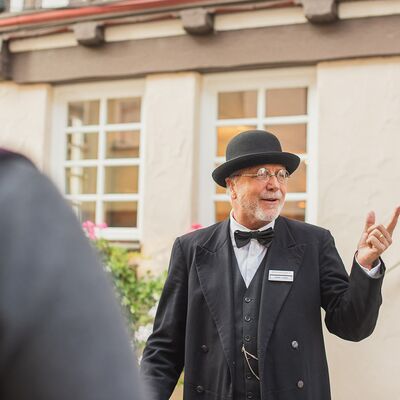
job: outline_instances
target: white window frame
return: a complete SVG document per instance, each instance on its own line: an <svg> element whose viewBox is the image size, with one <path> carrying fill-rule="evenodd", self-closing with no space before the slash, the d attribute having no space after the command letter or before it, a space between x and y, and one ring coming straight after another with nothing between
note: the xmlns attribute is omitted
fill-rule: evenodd
<svg viewBox="0 0 400 400"><path fill-rule="evenodd" d="M107 194L102 195L102 202L110 200L128 200L137 201L138 208L137 213L137 228L108 228L101 230L100 236L109 240L122 241L140 241L142 237L144 197L144 166L145 138L144 113L144 91L145 85L144 80L126 80L107 82L65 85L54 88L51 154L51 169L53 178L61 192L65 194L65 174L64 169L71 164L75 166L100 166L122 166L139 165L139 172L138 193L129 195ZM123 124L124 130L128 129L135 130L140 129L140 139L139 160L118 159L106 161L102 159L77 161L71 162L66 160L66 133L71 130L67 125L68 102L105 99L100 107L105 107L106 99L125 98L128 97L141 97L141 114L140 123ZM96 223L102 222L102 209L97 201L104 188L104 168L100 168L97 175L97 194L70 196L81 200L96 201ZM121 130L121 124L106 125L104 108L100 114L104 118L100 122L100 129L96 127L85 126L81 131L99 131L99 139L100 147L106 145L100 139L107 132ZM100 156L105 152L100 151Z"/></svg>
<svg viewBox="0 0 400 400"><path fill-rule="evenodd" d="M217 160L223 162L225 157L216 158L217 150L217 137L216 130L218 126L217 105L219 92L249 91L254 90L258 91L257 117L253 118L235 119L231 121L233 125L243 124L248 125L256 125L258 129L265 129L263 125L269 125L285 123L290 119L292 122L307 123L307 178L306 193L288 193L285 201L295 201L306 200L306 207L305 222L316 223L317 219L318 167L317 150L318 146L317 139L317 117L316 84L315 69L311 67L304 68L291 68L244 72L220 73L210 74L204 77L201 105L200 138L200 156L201 164L199 180L200 193L199 204L199 222L205 226L215 223L214 201L229 201L227 194L215 194L215 184L211 176ZM286 117L273 117L257 118L264 113L265 105L265 90L272 89L297 88L306 86L308 90L307 107L307 117L302 116ZM224 120L222 125L229 125L230 120ZM300 155L300 159L304 159L304 155Z"/></svg>

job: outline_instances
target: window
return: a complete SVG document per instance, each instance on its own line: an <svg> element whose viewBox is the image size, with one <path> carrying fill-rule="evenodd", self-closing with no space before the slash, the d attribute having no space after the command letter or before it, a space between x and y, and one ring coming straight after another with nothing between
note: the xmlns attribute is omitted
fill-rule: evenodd
<svg viewBox="0 0 400 400"><path fill-rule="evenodd" d="M205 78L202 112L201 157L203 165L208 167L200 169L205 171L201 177L200 221L205 224L221 221L228 216L231 208L225 189L215 184L211 187L209 183L212 170L225 161L225 152L227 144L233 136L242 131L252 129L263 129L274 133L280 140L283 150L297 154L302 159L298 169L291 177L288 184L288 192L282 214L291 218L301 220L314 221L316 214L315 199L312 195L315 191L315 156L313 152L315 137L314 109L313 105L314 89L312 69L296 69L296 70L272 71L247 73L213 74Z"/></svg>
<svg viewBox="0 0 400 400"><path fill-rule="evenodd" d="M139 240L140 216L140 196L142 192L142 147L143 132L141 119L142 109L142 98L137 89L119 91L107 86L102 92L97 88L91 92L92 85L85 85L90 90L79 90L73 85L69 88L56 89L56 101L63 125L59 124L55 130L57 151L63 161L58 175L61 188L81 221L90 220L98 224L106 223L108 228L104 230L104 236L110 239L121 240ZM85 97L80 96L79 92L85 92Z"/></svg>
<svg viewBox="0 0 400 400"><path fill-rule="evenodd" d="M42 8L50 8L67 7L69 4L69 0L14 0L10 0L10 12L19 12L25 10L37 9Z"/></svg>

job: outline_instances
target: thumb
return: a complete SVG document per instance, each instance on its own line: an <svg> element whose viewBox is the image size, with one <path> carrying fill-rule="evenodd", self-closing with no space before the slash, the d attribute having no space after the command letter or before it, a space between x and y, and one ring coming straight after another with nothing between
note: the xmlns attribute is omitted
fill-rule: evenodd
<svg viewBox="0 0 400 400"><path fill-rule="evenodd" d="M374 211L369 211L366 217L365 223L364 232L367 232L370 227L375 224L375 215Z"/></svg>

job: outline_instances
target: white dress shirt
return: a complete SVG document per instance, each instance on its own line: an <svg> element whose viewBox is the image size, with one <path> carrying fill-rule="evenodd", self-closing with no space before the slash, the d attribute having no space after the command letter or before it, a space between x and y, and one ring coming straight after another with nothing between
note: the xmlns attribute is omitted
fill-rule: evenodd
<svg viewBox="0 0 400 400"><path fill-rule="evenodd" d="M234 237L234 232L238 230L247 232L252 230L240 224L234 219L232 211L230 217L230 232L232 244L239 268L241 274L247 287L249 287L250 283L257 271L261 263L267 252L267 247L261 244L255 239L251 239L249 243L239 249L237 246ZM274 228L275 221L272 221L258 230L262 231L270 228Z"/></svg>
<svg viewBox="0 0 400 400"><path fill-rule="evenodd" d="M237 261L240 272L247 287L249 287L250 283L257 271L260 265L268 250L265 246L260 244L256 239L251 239L249 243L239 249L237 246L234 237L234 232L237 230L248 232L250 229L240 224L234 219L232 210L230 216L230 231L231 241ZM370 277L374 278L378 276L380 272L380 262L370 270L361 266L357 261L357 263ZM274 228L275 220L260 228L259 231L263 231L270 228Z"/></svg>

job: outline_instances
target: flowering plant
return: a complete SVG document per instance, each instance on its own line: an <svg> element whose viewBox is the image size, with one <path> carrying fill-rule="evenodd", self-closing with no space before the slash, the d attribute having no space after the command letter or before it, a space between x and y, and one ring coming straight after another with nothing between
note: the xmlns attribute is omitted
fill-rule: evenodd
<svg viewBox="0 0 400 400"><path fill-rule="evenodd" d="M195 231L199 229L203 229L205 227L203 226L202 225L197 223L193 223L190 228L189 232L191 232Z"/></svg>
<svg viewBox="0 0 400 400"><path fill-rule="evenodd" d="M90 221L85 221L82 226L87 235L99 253L105 270L110 274L116 290L117 296L124 311L129 325L132 340L135 346L138 356L142 351L146 341L151 332L157 304L165 279L165 274L157 276L153 276L148 272L143 275L138 275L138 266L141 256L139 252L134 252L111 243L105 239L97 236L98 231L106 227L104 224L97 225Z"/></svg>
<svg viewBox="0 0 400 400"><path fill-rule="evenodd" d="M89 238L91 240L96 240L97 238L97 233L99 230L107 228L107 224L106 223L96 224L93 222L88 220L82 223L82 227Z"/></svg>

